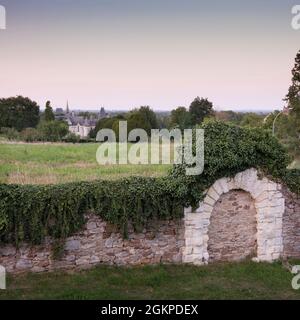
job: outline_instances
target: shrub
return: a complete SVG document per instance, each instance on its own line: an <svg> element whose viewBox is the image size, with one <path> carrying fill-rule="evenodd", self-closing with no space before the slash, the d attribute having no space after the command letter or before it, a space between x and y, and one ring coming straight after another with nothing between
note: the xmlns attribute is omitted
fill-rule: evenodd
<svg viewBox="0 0 300 320"><path fill-rule="evenodd" d="M0 131L1 134L5 136L8 140L19 140L20 138L20 134L16 129L12 128L2 127Z"/></svg>
<svg viewBox="0 0 300 320"><path fill-rule="evenodd" d="M80 136L77 135L73 133L69 132L62 140L65 142L70 143L79 143L81 140Z"/></svg>
<svg viewBox="0 0 300 320"><path fill-rule="evenodd" d="M201 127L205 129L205 170L201 176L185 176L185 165L176 165L167 177L159 178L149 178L135 177L113 181L100 181L41 186L22 185L0 185L0 241L18 244L21 240L35 244L41 243L45 236L51 236L57 239L62 239L81 229L85 222L85 214L89 209L105 220L120 227L126 237L128 223L131 222L138 232L149 220L158 219L174 219L183 216L183 207L197 204L203 197L203 191L209 187L218 179L225 176L231 176L250 167L254 167L273 177L286 183L294 191L300 193L300 170L288 171L286 168L289 162L289 158L285 150L270 133L261 129L242 128L218 122L207 122Z"/></svg>
<svg viewBox="0 0 300 320"><path fill-rule="evenodd" d="M208 121L201 126L205 131L205 159L204 172L199 176L186 176L185 171L186 165L178 165L173 168L171 176L177 177L181 176L181 179L187 184L191 185L189 197L189 202L195 205L201 198L203 191L215 182L216 180L225 176L233 176L238 173L252 167L262 170L265 174L273 176L275 178L281 178L285 176L287 167L291 160L285 149L270 132L259 128L244 128L216 121Z"/></svg>
<svg viewBox="0 0 300 320"><path fill-rule="evenodd" d="M33 142L40 141L41 139L41 135L37 129L33 128L25 128L20 134L20 138L22 141L29 142Z"/></svg>
<svg viewBox="0 0 300 320"><path fill-rule="evenodd" d="M52 141L50 142L62 141L63 137L67 135L69 131L67 123L62 121L42 121L38 126L38 130L40 133L43 141Z"/></svg>
<svg viewBox="0 0 300 320"><path fill-rule="evenodd" d="M183 210L182 203L186 190L185 186L180 186L175 187L176 181L165 178L157 179L132 178L116 181L104 181L73 183L58 185L37 186L23 185L0 185L0 242L9 242L17 244L22 241L38 244L48 235L58 239L64 238L81 229L85 221L84 215L88 210L92 210L105 220L119 226L126 237L128 221L132 222L136 230L140 229L148 220L174 218L182 216Z"/></svg>

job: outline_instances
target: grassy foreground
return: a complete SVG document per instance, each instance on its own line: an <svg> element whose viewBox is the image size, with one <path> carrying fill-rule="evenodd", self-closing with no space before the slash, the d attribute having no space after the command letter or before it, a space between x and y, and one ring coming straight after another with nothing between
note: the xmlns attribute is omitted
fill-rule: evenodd
<svg viewBox="0 0 300 320"><path fill-rule="evenodd" d="M279 263L269 264L259 264L250 262L218 264L198 267L183 265L179 266L171 265L122 268L102 266L91 270L78 273L27 274L8 278L8 290L0 292L0 299L124 299L300 299L300 291L293 290L291 286L292 274Z"/></svg>
<svg viewBox="0 0 300 320"><path fill-rule="evenodd" d="M131 176L149 176L153 177L166 175L171 165L110 165L106 166L98 164L96 160L96 152L99 145L94 143L88 144L43 144L7 143L0 143L0 183L25 184L51 184L75 181L87 181L99 179L114 179Z"/></svg>

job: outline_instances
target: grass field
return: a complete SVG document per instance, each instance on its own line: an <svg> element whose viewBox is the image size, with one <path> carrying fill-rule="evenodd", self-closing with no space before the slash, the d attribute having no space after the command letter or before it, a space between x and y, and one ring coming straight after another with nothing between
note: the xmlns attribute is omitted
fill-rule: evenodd
<svg viewBox="0 0 300 320"><path fill-rule="evenodd" d="M166 174L170 168L170 165L108 165L110 166L99 165L96 160L96 152L99 144L18 144L0 143L0 183L35 184L48 184L75 181L83 181L99 179L113 179L131 176L161 176Z"/></svg>
<svg viewBox="0 0 300 320"><path fill-rule="evenodd" d="M0 291L0 299L300 299L300 291L293 290L291 286L292 274L279 263L269 264L259 264L252 262L244 262L236 264L216 264L200 267L183 265L179 266L172 265L125 268L102 266L91 270L78 273L63 273L31 274L9 277L6 291Z"/></svg>

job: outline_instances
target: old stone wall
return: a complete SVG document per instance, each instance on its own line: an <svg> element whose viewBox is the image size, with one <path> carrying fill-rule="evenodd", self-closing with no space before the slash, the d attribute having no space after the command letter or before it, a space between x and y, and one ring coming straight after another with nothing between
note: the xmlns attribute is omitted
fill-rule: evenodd
<svg viewBox="0 0 300 320"><path fill-rule="evenodd" d="M239 260L250 256L256 261L272 261L284 257L300 258L300 197L292 193L285 187L265 177L261 178L256 169L249 169L230 178L225 177L216 181L205 193L204 201L200 202L198 209L186 208L184 219L171 221L158 221L150 223L142 232L136 234L130 226L128 239L124 239L117 229L94 215L88 215L86 226L82 231L67 239L61 244L61 256L54 258L54 242L48 238L41 246L31 246L27 244L21 244L18 249L10 245L0 246L0 265L4 266L9 273L16 273L28 271L35 272L40 272L64 269L76 269L89 268L98 264L121 265L131 265L169 263L183 263L202 264L218 261L226 261Z"/></svg>
<svg viewBox="0 0 300 320"><path fill-rule="evenodd" d="M249 193L254 201L256 212L257 234L256 232L257 250L255 261L273 261L280 258L283 252L282 224L285 207L285 200L281 190L283 186L265 177L261 178L256 169L252 168L239 173L234 177L225 177L216 181L207 191L204 201L200 202L198 209L194 210L191 208L185 208L185 247L183 253L183 261L187 263L199 264L208 263L210 258L208 249L209 237L209 227L211 224L211 216L215 206L222 195L234 190L243 190Z"/></svg>
<svg viewBox="0 0 300 320"><path fill-rule="evenodd" d="M284 186L283 192L285 199L285 211L283 217L283 257L287 258L290 257L296 258L300 258L300 196L295 194L294 194L285 187Z"/></svg>
<svg viewBox="0 0 300 320"><path fill-rule="evenodd" d="M210 224L208 230L208 244L209 262L222 261L235 261L244 259L250 257L255 257L257 252L257 232L256 211L254 201L249 193L239 190L233 190L221 196L215 205L211 215Z"/></svg>
<svg viewBox="0 0 300 320"><path fill-rule="evenodd" d="M37 246L21 245L18 250L12 246L5 246L0 247L0 265L4 265L8 273L17 273L26 271L37 272L41 272L62 269L79 269L92 267L98 264L121 265L153 264L164 263L178 263L182 261L182 250L184 246L184 236L183 221L158 221L148 226L147 229L140 233L136 233L130 228L128 240L124 240L119 231L113 226L108 224L95 216L90 216L87 224L85 230L67 239L63 246L62 256L58 259L53 259L53 243L49 238L43 245Z"/></svg>

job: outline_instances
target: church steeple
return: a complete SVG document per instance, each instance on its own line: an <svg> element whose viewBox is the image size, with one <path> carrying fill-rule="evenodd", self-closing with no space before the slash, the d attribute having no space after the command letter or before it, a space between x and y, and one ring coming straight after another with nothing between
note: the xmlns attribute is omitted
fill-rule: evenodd
<svg viewBox="0 0 300 320"><path fill-rule="evenodd" d="M66 112L68 115L69 113L70 110L69 109L69 104L67 99Z"/></svg>

